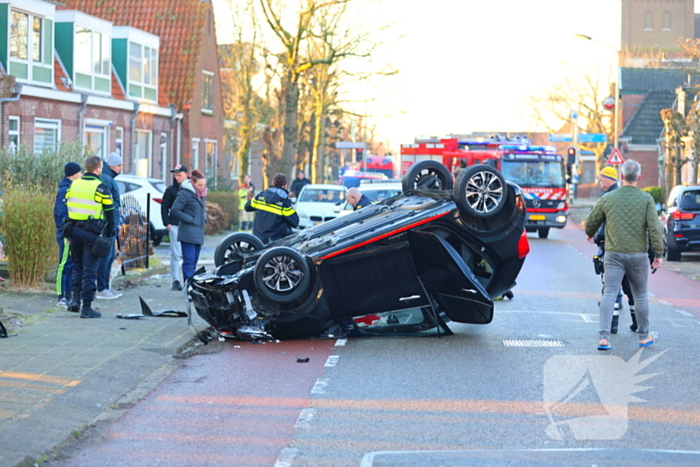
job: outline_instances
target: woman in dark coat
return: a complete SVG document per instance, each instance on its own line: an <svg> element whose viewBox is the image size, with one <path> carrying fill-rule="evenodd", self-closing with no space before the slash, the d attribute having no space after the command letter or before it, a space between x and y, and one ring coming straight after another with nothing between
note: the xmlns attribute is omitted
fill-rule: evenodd
<svg viewBox="0 0 700 467"><path fill-rule="evenodd" d="M170 215L179 221L177 241L181 242L183 263L182 267L184 284L194 273L204 239L204 229L206 221L205 204L205 199L207 192L206 180L203 174L197 170L193 170L189 180L185 180L182 184L175 201L171 208Z"/></svg>

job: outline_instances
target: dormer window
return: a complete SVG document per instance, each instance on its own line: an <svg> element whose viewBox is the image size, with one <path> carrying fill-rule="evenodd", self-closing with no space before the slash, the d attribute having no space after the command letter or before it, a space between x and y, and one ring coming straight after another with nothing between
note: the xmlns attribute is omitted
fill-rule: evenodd
<svg viewBox="0 0 700 467"><path fill-rule="evenodd" d="M158 102L158 87L159 37L128 26L114 27L113 45L114 61L115 68L121 80L125 84L127 97L131 99Z"/></svg>
<svg viewBox="0 0 700 467"><path fill-rule="evenodd" d="M76 90L100 93L107 95L111 95L111 41L112 23L77 11L61 10L56 13L56 33L61 40L57 41L56 48Z"/></svg>
<svg viewBox="0 0 700 467"><path fill-rule="evenodd" d="M53 80L53 16L56 10L53 5L35 0L16 1L12 0L0 0L0 37L7 37L3 45L0 41L0 59L10 74L15 76L18 82L43 86L52 86Z"/></svg>

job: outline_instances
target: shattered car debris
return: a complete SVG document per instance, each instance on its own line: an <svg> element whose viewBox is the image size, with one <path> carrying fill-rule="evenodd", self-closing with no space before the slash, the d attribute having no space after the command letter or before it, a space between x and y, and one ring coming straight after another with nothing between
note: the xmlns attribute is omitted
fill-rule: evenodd
<svg viewBox="0 0 700 467"><path fill-rule="evenodd" d="M500 172L491 166L475 165L463 170L454 182L448 170L437 161L427 160L411 165L402 182L403 193L347 215L310 228L264 246L256 236L241 232L231 234L220 243L215 252L216 271L199 270L188 282L185 293L194 310L221 335L253 341L286 338L317 337L338 337L355 335L451 333L445 322L486 324L492 321L494 299L508 292L514 285L529 249L524 223L526 212L520 188L504 179Z"/></svg>

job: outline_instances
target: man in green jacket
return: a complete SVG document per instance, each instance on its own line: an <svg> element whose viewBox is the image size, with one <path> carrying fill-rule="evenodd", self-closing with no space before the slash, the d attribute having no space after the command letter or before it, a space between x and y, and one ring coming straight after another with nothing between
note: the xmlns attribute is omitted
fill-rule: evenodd
<svg viewBox="0 0 700 467"><path fill-rule="evenodd" d="M622 166L622 187L603 196L595 205L585 222L586 235L590 244L600 225L605 221L606 251L604 261L605 279L604 290L599 312L600 332L599 350L611 350L609 342L614 303L624 275L628 276L635 300L640 348L650 346L659 336L658 332L649 332L649 306L647 294L648 266L648 250L650 241L656 256L651 266L654 270L662 265L664 250L661 230L654 201L651 195L637 188L637 183L641 177L641 165L636 161L629 159Z"/></svg>

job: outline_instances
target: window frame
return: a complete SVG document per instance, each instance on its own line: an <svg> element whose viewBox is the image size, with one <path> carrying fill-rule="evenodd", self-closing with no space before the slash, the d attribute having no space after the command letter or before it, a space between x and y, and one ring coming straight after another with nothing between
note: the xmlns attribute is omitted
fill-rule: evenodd
<svg viewBox="0 0 700 467"><path fill-rule="evenodd" d="M130 88L132 84L141 88L140 96L129 93L129 97L138 97L145 100L153 102L157 102L158 90L158 83L160 55L158 49L129 39L127 47L128 52L127 67L128 67L127 74ZM155 99L149 99L145 97L145 88L152 89L155 93ZM138 47L139 51L139 56L132 55L132 47ZM132 78L132 70L138 70L139 78ZM139 64L138 69L132 66L134 62Z"/></svg>
<svg viewBox="0 0 700 467"><path fill-rule="evenodd" d="M217 181L218 157L218 140L204 139L204 155L205 167L204 174L208 181L213 187L215 190ZM213 154L210 154L210 145L213 145Z"/></svg>
<svg viewBox="0 0 700 467"><path fill-rule="evenodd" d="M53 148L54 152L58 151L60 147L61 137L61 132L62 120L58 119L51 119L35 117L34 120L34 135L33 154L37 155L41 155L44 151L46 146L45 143L42 147L42 151L37 152L37 128L48 129L55 129L55 144Z"/></svg>
<svg viewBox="0 0 700 467"><path fill-rule="evenodd" d="M141 129L134 129L134 154L135 156L133 161L135 174L142 177L152 177L153 155L153 130ZM146 156L141 158L139 142L141 138L141 135L146 135ZM139 166L139 161L143 159L147 159L146 167L144 172L143 168Z"/></svg>
<svg viewBox="0 0 700 467"><path fill-rule="evenodd" d="M662 13L661 28L662 32L670 32L671 30L672 19L670 11L667 10Z"/></svg>
<svg viewBox="0 0 700 467"><path fill-rule="evenodd" d="M199 158L201 138L191 138L192 143L191 146L192 155L191 160L192 158L192 170L199 169Z"/></svg>
<svg viewBox="0 0 700 467"><path fill-rule="evenodd" d="M54 41L53 36L55 25L52 7L36 8L43 11L26 10L24 5L16 8L15 3L8 3L7 30L6 42L7 50L7 73L16 76L17 81L21 83L35 84L43 86L53 86L54 76L54 59L53 55ZM18 23L14 20L15 14L26 17L26 31L18 31L14 26ZM23 38L24 43L20 45L23 53L13 52L13 46ZM35 29L38 24L38 31Z"/></svg>
<svg viewBox="0 0 700 467"><path fill-rule="evenodd" d="M653 31L653 14L651 11L647 10L644 14L643 19L643 25L644 31L650 32Z"/></svg>
<svg viewBox="0 0 700 467"><path fill-rule="evenodd" d="M214 81L215 73L204 70L202 72L202 97L201 106L203 114L212 115L214 114L214 88L215 86Z"/></svg>
<svg viewBox="0 0 700 467"><path fill-rule="evenodd" d="M21 142L21 117L17 116L9 115L8 118L8 141L7 146L9 153L13 154L20 148ZM16 144L14 148L10 146L13 136L16 137ZM12 130L12 122L17 122L17 126L16 130Z"/></svg>

